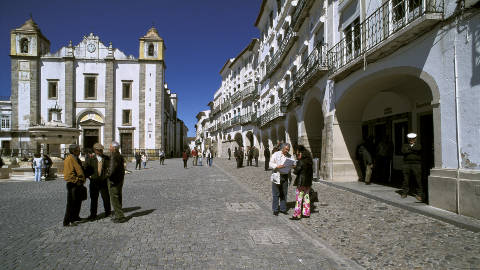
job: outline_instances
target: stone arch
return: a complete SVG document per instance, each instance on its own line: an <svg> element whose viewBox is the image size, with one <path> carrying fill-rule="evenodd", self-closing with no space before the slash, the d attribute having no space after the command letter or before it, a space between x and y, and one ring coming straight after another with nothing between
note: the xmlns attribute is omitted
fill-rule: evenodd
<svg viewBox="0 0 480 270"><path fill-rule="evenodd" d="M237 143L238 147L242 147L244 146L243 143L243 139L241 133L237 132L234 137L235 142Z"/></svg>
<svg viewBox="0 0 480 270"><path fill-rule="evenodd" d="M298 144L298 122L296 117L294 113L290 113L288 117L287 126L288 141L291 145L294 152L297 148Z"/></svg>
<svg viewBox="0 0 480 270"><path fill-rule="evenodd" d="M323 138L324 126L324 117L321 103L317 98L313 98L308 101L305 109L304 118L305 132L306 138L304 138L302 142L306 148L310 150L313 158L318 158L321 160Z"/></svg>
<svg viewBox="0 0 480 270"><path fill-rule="evenodd" d="M382 173L375 177L378 182L392 182L399 185L402 179L400 171L403 161L400 150L401 146L406 140L405 136L409 131L419 134L419 140L424 150L422 157L424 168L433 167L433 162L441 166L440 128L439 89L432 76L425 72L412 67L394 67L371 74L344 87L342 92L337 97L335 118L338 124L333 136L340 139L335 144L334 160L355 160L356 147L365 138L370 144L370 150L375 158L379 143L386 139L393 150L391 156L391 169L393 173L389 175ZM424 187L427 187L426 181L429 170L425 169L424 182ZM360 175L360 169L357 165L355 174ZM346 175L354 175L353 173L337 172ZM396 173L401 176L395 178ZM382 167L376 166L377 170Z"/></svg>

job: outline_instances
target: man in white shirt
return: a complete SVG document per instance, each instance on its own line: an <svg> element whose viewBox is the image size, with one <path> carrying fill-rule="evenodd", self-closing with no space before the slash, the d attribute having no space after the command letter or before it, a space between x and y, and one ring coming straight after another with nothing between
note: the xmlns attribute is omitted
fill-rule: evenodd
<svg viewBox="0 0 480 270"><path fill-rule="evenodd" d="M292 165L286 166L284 164L290 157L289 150L290 152L290 146L287 142L281 145L280 151L275 152L271 157L269 164L270 168L273 169L273 173L279 173L279 181L275 180L275 177L272 177L272 210L275 217L280 212L286 215L288 214L286 206L288 189L288 181L290 170L292 169ZM279 205L279 199L280 201L280 208Z"/></svg>

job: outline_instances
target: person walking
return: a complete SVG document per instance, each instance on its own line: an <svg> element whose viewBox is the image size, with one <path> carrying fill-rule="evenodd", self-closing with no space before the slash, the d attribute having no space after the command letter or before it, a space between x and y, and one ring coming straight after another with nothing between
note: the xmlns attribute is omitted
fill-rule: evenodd
<svg viewBox="0 0 480 270"><path fill-rule="evenodd" d="M236 146L234 149L234 156L237 166L237 168L240 168L240 164L239 151Z"/></svg>
<svg viewBox="0 0 480 270"><path fill-rule="evenodd" d="M198 152L195 146L194 148L191 152L192 160L192 166L197 166L198 156Z"/></svg>
<svg viewBox="0 0 480 270"><path fill-rule="evenodd" d="M363 141L357 148L357 154L356 152L357 157L361 170L361 177L358 181L364 181L366 185L370 185L371 178L373 165L373 161L370 153L365 143Z"/></svg>
<svg viewBox="0 0 480 270"><path fill-rule="evenodd" d="M159 156L160 165L164 165L165 155L165 151L164 153L163 149L160 149Z"/></svg>
<svg viewBox="0 0 480 270"><path fill-rule="evenodd" d="M135 155L136 165L135 169L137 170L141 170L141 162L142 156L138 150Z"/></svg>
<svg viewBox="0 0 480 270"><path fill-rule="evenodd" d="M287 143L283 143L280 148L281 150L276 152L273 154L269 164L270 168L273 169L272 178L271 176L272 184L272 210L275 217L280 212L286 215L287 213L287 205L286 207L288 188L288 180L290 172L292 168L292 163L287 161L290 157L289 150L290 152L290 145ZM279 205L279 199L280 201L280 208Z"/></svg>
<svg viewBox="0 0 480 270"><path fill-rule="evenodd" d="M182 159L184 164L184 168L187 169L187 167L188 155L187 150L184 150L182 154Z"/></svg>
<svg viewBox="0 0 480 270"><path fill-rule="evenodd" d="M52 166L53 162L50 157L46 154L43 155L44 167L44 176L46 180L50 175L50 169Z"/></svg>
<svg viewBox="0 0 480 270"><path fill-rule="evenodd" d="M213 162L213 157L212 153L210 149L208 149L206 154L207 156L207 162L209 167L211 167Z"/></svg>
<svg viewBox="0 0 480 270"><path fill-rule="evenodd" d="M241 148L240 146L239 150L240 166L241 167L243 167L244 157L245 159L245 154L242 146Z"/></svg>
<svg viewBox="0 0 480 270"><path fill-rule="evenodd" d="M81 162L78 157L80 154L80 147L74 143L69 146L69 154L66 158L64 162L64 167L63 171L64 175L64 180L66 181L67 195L67 201L66 210L63 222L63 226L75 226L77 221L80 221L81 219L79 215L81 208L82 199L77 196L80 190L80 189L84 188L83 185L86 181L83 169L82 170Z"/></svg>
<svg viewBox="0 0 480 270"><path fill-rule="evenodd" d="M203 166L203 156L204 156L202 152L200 151L198 151L197 158L197 165L199 166Z"/></svg>
<svg viewBox="0 0 480 270"><path fill-rule="evenodd" d="M297 150L297 162L293 170L296 177L294 184L294 186L297 186L296 191L296 204L293 216L289 219L294 220L298 220L303 217L308 219L310 216L310 199L309 194L312 183L313 177L313 163L311 155L309 151L302 145L298 145Z"/></svg>
<svg viewBox="0 0 480 270"><path fill-rule="evenodd" d="M264 150L265 164L265 171L268 171L269 169L270 155L270 151L268 145L267 145Z"/></svg>
<svg viewBox="0 0 480 270"><path fill-rule="evenodd" d="M124 217L122 206L122 191L124 180L125 171L124 164L124 157L120 154L119 149L120 146L118 142L113 141L110 146L110 150L111 154L107 173L108 183L108 188L111 201L114 211L115 217L111 220L115 223L122 223L128 220Z"/></svg>
<svg viewBox="0 0 480 270"><path fill-rule="evenodd" d="M44 168L44 161L40 153L35 153L34 156L34 158L32 162L32 165L34 169L35 176L35 180L36 182L40 182L41 181L42 171Z"/></svg>
<svg viewBox="0 0 480 270"><path fill-rule="evenodd" d="M259 151L259 149L258 148L254 146L252 152L253 150L253 157L255 160L255 167L258 167Z"/></svg>
<svg viewBox="0 0 480 270"><path fill-rule="evenodd" d="M231 160L231 150L229 147L227 151L228 155L228 160Z"/></svg>
<svg viewBox="0 0 480 270"><path fill-rule="evenodd" d="M146 166L148 159L148 158L145 152L143 152L141 158L144 170L145 168L146 170Z"/></svg>
<svg viewBox="0 0 480 270"><path fill-rule="evenodd" d="M424 201L424 197L422 184L421 179L421 146L416 140L417 134L413 133L407 133L408 143L403 145L401 151L403 155L403 166L402 170L404 179L403 180L402 190L401 197L406 198L409 192L410 180L411 176L415 178L417 185L417 195L414 197L419 201Z"/></svg>
<svg viewBox="0 0 480 270"><path fill-rule="evenodd" d="M253 166L253 161L252 163L253 157L253 150L251 146L248 146L247 149L247 166Z"/></svg>
<svg viewBox="0 0 480 270"><path fill-rule="evenodd" d="M95 143L93 147L94 151L94 156L86 160L85 171L86 177L90 179L90 183L89 187L91 204L90 205L90 216L87 218L90 220L95 220L97 217L98 200L99 194L101 195L105 211L105 217L108 217L111 213L110 195L108 190L107 167L109 163L109 157L104 155L103 152L104 147L99 143Z"/></svg>

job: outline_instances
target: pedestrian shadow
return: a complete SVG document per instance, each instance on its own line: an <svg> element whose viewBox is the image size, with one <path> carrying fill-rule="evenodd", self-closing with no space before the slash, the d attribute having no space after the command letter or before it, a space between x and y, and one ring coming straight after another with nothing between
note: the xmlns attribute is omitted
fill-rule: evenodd
<svg viewBox="0 0 480 270"><path fill-rule="evenodd" d="M138 206L134 207L122 208L122 209L124 213L129 212L135 211L141 209L141 207Z"/></svg>
<svg viewBox="0 0 480 270"><path fill-rule="evenodd" d="M148 209L150 210L138 211L140 212L135 212L125 217L125 218L127 221L135 217L139 217L144 216L150 214L156 210L157 209Z"/></svg>

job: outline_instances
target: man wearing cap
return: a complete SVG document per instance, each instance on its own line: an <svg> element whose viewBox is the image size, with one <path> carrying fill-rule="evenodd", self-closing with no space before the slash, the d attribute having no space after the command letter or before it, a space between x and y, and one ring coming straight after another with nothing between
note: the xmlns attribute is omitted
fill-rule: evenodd
<svg viewBox="0 0 480 270"><path fill-rule="evenodd" d="M113 218L113 223L121 223L127 221L124 215L122 207L122 191L124 180L125 170L124 163L124 159L119 150L120 146L119 143L114 141L110 146L110 153L111 153L109 165L107 172L108 182L108 187L112 204L114 211L115 218Z"/></svg>
<svg viewBox="0 0 480 270"><path fill-rule="evenodd" d="M403 166L402 170L404 178L402 188L403 190L401 194L402 198L406 198L408 194L409 190L409 181L411 177L414 177L416 181L418 187L417 192L416 199L423 202L423 190L421 180L421 146L416 141L417 134L413 133L407 134L408 142L402 146L403 161Z"/></svg>
<svg viewBox="0 0 480 270"><path fill-rule="evenodd" d="M105 216L109 216L111 214L111 210L110 199L107 182L107 167L109 163L109 157L104 155L103 152L104 147L100 143L96 143L93 147L95 154L93 157L86 160L86 167L85 169L87 176L90 180L90 195L91 203L89 220L94 220L97 216L97 212L99 192L101 194L105 211Z"/></svg>

